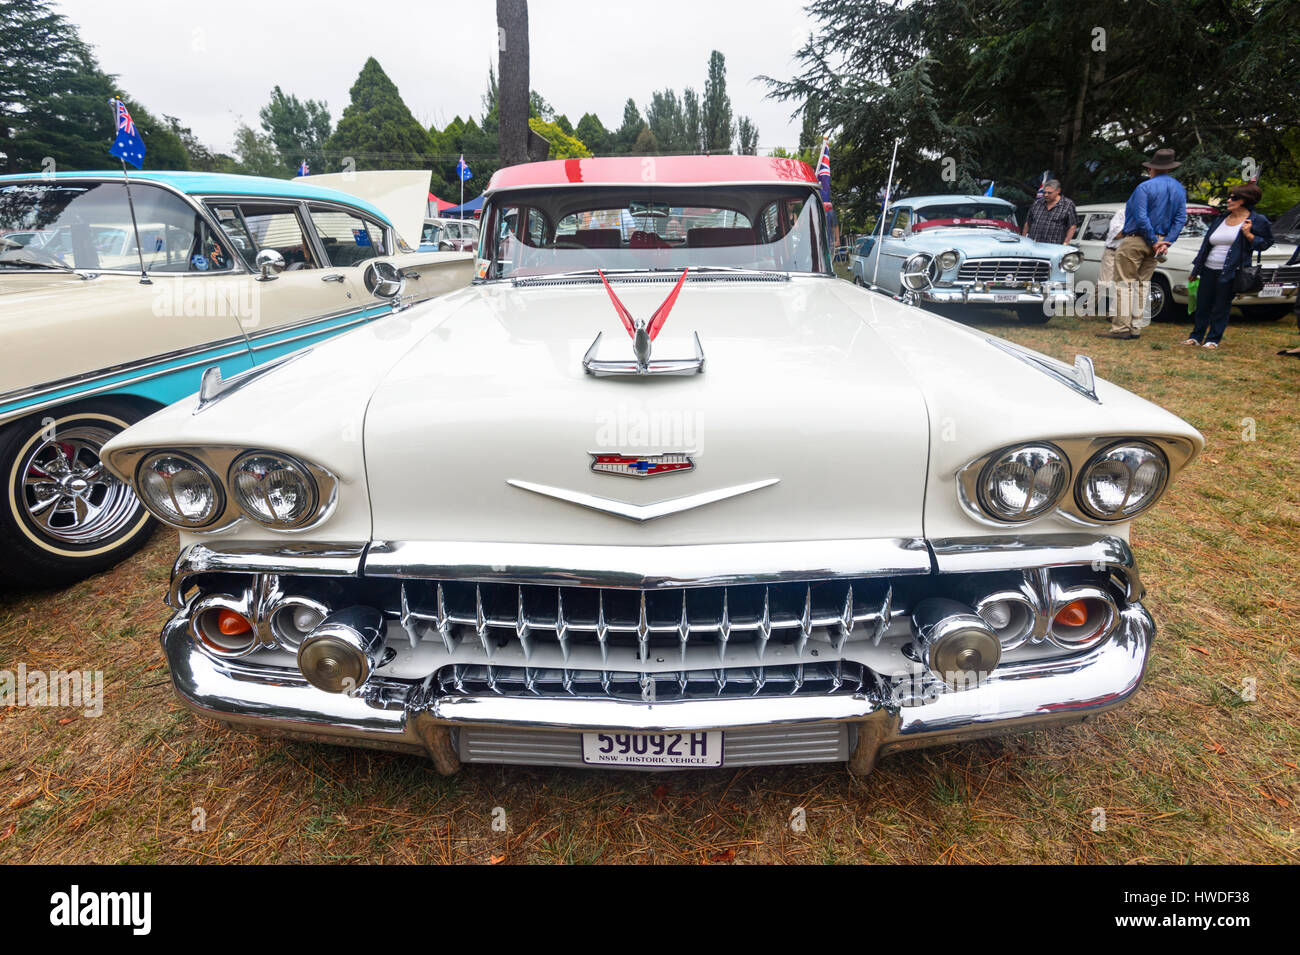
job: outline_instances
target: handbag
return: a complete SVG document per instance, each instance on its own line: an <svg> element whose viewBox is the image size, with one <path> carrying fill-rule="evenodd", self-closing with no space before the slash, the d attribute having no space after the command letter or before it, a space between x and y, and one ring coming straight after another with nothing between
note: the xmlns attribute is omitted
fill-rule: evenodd
<svg viewBox="0 0 1300 955"><path fill-rule="evenodd" d="M1187 309L1189 316L1196 312L1200 278L1198 277L1189 280L1187 283L1188 303Z"/></svg>
<svg viewBox="0 0 1300 955"><path fill-rule="evenodd" d="M1256 263L1252 265L1248 262L1238 268L1233 279L1233 292L1237 295L1258 293L1264 285L1261 251L1256 251Z"/></svg>

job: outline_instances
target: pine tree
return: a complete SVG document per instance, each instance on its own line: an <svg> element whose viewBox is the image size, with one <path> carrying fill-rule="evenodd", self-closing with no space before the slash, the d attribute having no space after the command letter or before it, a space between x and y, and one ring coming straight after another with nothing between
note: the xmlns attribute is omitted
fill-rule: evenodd
<svg viewBox="0 0 1300 955"><path fill-rule="evenodd" d="M740 116L737 122L737 139L738 143L737 150L740 155L757 155L758 147L758 129L748 116Z"/></svg>
<svg viewBox="0 0 1300 955"><path fill-rule="evenodd" d="M426 163L431 147L429 134L414 117L402 99L397 88L374 57L366 61L350 91L351 102L345 109L336 129L325 146L329 167L325 171L337 171L346 158L353 158L358 169L388 169L417 168Z"/></svg>
<svg viewBox="0 0 1300 955"><path fill-rule="evenodd" d="M721 52L713 50L710 57L702 107L702 130L704 151L710 154L724 154L730 152L735 132L731 102L726 90L726 77L725 58Z"/></svg>
<svg viewBox="0 0 1300 955"><path fill-rule="evenodd" d="M590 112L584 114L575 128L575 135L580 140L596 155L600 155L609 151L610 134L595 114Z"/></svg>
<svg viewBox="0 0 1300 955"><path fill-rule="evenodd" d="M629 98L625 104L623 122L613 136L614 142L612 151L617 154L627 155L632 153L644 122L638 109L633 99Z"/></svg>

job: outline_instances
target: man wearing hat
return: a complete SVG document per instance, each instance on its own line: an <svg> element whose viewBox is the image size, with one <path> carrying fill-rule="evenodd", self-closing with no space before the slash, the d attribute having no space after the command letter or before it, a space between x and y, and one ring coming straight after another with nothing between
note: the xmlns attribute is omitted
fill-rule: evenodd
<svg viewBox="0 0 1300 955"><path fill-rule="evenodd" d="M1097 333L1099 337L1123 340L1139 338L1140 332L1135 320L1139 317L1149 289L1156 262L1178 238L1186 219L1186 190L1169 173L1182 164L1174 160L1174 149L1161 148L1144 164L1149 177L1137 186L1127 201L1124 212L1124 231L1115 255L1118 307L1110 331Z"/></svg>

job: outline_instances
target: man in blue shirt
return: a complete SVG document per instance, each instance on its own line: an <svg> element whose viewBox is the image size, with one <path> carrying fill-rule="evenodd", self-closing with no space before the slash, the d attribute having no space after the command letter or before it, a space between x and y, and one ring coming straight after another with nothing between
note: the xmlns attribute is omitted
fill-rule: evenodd
<svg viewBox="0 0 1300 955"><path fill-rule="evenodd" d="M1178 237L1186 221L1186 192L1183 186L1168 174L1182 164L1175 161L1173 149L1158 149L1150 160L1143 163L1150 176L1135 188L1126 204L1124 212L1124 231L1115 255L1118 307L1110 331L1097 333L1101 337L1124 340L1140 338L1140 328L1149 322L1149 312L1146 307L1150 285L1157 261Z"/></svg>

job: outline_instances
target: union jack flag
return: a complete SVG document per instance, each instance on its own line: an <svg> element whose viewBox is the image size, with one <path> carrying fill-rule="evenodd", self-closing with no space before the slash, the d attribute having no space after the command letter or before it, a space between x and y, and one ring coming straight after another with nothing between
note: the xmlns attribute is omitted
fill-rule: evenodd
<svg viewBox="0 0 1300 955"><path fill-rule="evenodd" d="M146 147L124 103L119 99L113 99L109 102L115 107L116 119L116 138L108 151L125 162L129 162L137 168L142 168Z"/></svg>
<svg viewBox="0 0 1300 955"><path fill-rule="evenodd" d="M829 150L829 138L824 136L821 152L817 164L815 174L821 185L821 193L824 205L829 210L831 202L830 191L831 176Z"/></svg>

